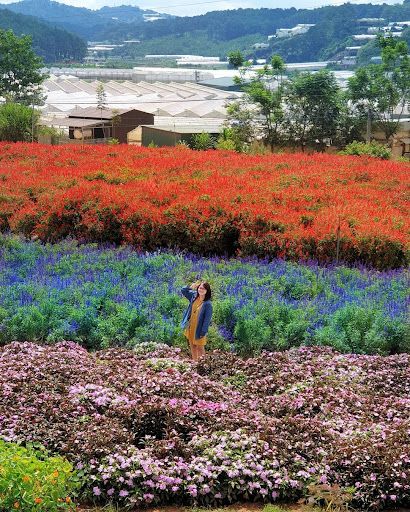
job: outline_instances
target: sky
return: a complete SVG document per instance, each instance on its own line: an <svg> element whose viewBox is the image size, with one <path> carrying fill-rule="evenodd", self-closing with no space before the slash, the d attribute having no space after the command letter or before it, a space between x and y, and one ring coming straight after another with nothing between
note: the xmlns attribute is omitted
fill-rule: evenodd
<svg viewBox="0 0 410 512"><path fill-rule="evenodd" d="M207 13L205 12L216 10L224 10L242 8L258 8L262 7L271 8L286 8L290 7L303 8L311 8L326 5L338 5L344 3L345 0L55 0L61 3L65 3L79 7L86 7L92 9L97 9L103 6L135 5L145 9L151 9L160 12L164 12L179 16L192 16ZM371 3L402 3L398 0L371 0ZM351 3L364 3L368 0L350 0ZM0 0L0 4L5 4L18 0Z"/></svg>

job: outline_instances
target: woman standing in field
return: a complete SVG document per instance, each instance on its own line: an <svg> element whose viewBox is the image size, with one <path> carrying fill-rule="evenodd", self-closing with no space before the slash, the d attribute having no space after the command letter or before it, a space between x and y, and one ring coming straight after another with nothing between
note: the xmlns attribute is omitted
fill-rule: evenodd
<svg viewBox="0 0 410 512"><path fill-rule="evenodd" d="M190 347L192 359L197 362L205 353L205 345L207 341L206 337L212 316L211 289L209 283L202 281L198 281L181 289L181 293L189 300L189 304L185 312L181 325L184 330L184 334L188 340Z"/></svg>

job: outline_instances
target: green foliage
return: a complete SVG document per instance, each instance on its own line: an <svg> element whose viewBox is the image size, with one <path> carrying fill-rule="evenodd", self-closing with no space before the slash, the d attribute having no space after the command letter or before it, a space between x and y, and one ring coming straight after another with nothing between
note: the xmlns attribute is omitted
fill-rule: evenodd
<svg viewBox="0 0 410 512"><path fill-rule="evenodd" d="M265 505L262 511L263 512L285 512L286 509L283 508L277 505L272 504L268 504L266 505Z"/></svg>
<svg viewBox="0 0 410 512"><path fill-rule="evenodd" d="M34 137L33 130L35 129L39 116L39 112L29 107L15 103L6 103L0 106L0 141L7 141L15 142L22 141L30 141Z"/></svg>
<svg viewBox="0 0 410 512"><path fill-rule="evenodd" d="M24 14L12 12L9 8L12 9L20 4L7 5L7 9L0 9L0 29L11 29L17 35L21 35L25 34L32 37L32 43L34 51L47 63L52 63L70 60L80 61L85 57L87 45L84 40L76 35L61 28L47 23L36 18L39 14L38 10L31 16L26 16L28 8L27 2L24 2L23 10ZM41 9L42 18L44 19L43 13L45 4L43 3Z"/></svg>
<svg viewBox="0 0 410 512"><path fill-rule="evenodd" d="M357 69L354 76L349 79L349 96L361 116L370 116L370 120L375 121L385 134L386 140L390 140L397 130L404 113L405 106L410 100L410 57L408 53L408 46L406 42L397 38L378 36L377 44L381 51L382 64L371 64Z"/></svg>
<svg viewBox="0 0 410 512"><path fill-rule="evenodd" d="M307 503L312 506L320 507L328 512L344 512L350 510L350 504L353 500L356 489L355 487L342 488L337 484L332 485L315 483L308 485L308 496Z"/></svg>
<svg viewBox="0 0 410 512"><path fill-rule="evenodd" d="M232 128L225 126L219 136L216 145L216 149L227 150L235 150L240 151L241 146L238 137L238 135L234 128Z"/></svg>
<svg viewBox="0 0 410 512"><path fill-rule="evenodd" d="M235 141L231 138L226 139L219 137L216 145L216 149L223 150L236 150L236 146Z"/></svg>
<svg viewBox="0 0 410 512"><path fill-rule="evenodd" d="M108 109L107 108L107 97L103 83L99 83L96 88L97 109L104 110Z"/></svg>
<svg viewBox="0 0 410 512"><path fill-rule="evenodd" d="M34 52L32 48L32 39L28 36L17 37L11 30L0 30L0 96L3 96L7 101L11 101L28 104L29 105L37 103L37 99L40 99L40 94L37 88L47 76L40 70L43 66L43 62Z"/></svg>
<svg viewBox="0 0 410 512"><path fill-rule="evenodd" d="M227 105L227 128L228 132L225 132L227 136L225 140L224 140L224 131L219 139L222 144L233 144L236 151L241 152L246 151L256 135L256 130L254 120L254 112L246 102L239 100L235 100Z"/></svg>
<svg viewBox="0 0 410 512"><path fill-rule="evenodd" d="M369 143L362 142L354 141L347 145L343 151L341 151L341 154L348 155L367 155L383 159L390 159L391 155L391 151L386 145L373 141Z"/></svg>
<svg viewBox="0 0 410 512"><path fill-rule="evenodd" d="M244 56L240 50L235 50L228 53L228 61L230 65L231 66L236 69L243 65L245 61L245 60Z"/></svg>
<svg viewBox="0 0 410 512"><path fill-rule="evenodd" d="M232 346L241 353L248 355L263 349L280 350L303 345L326 345L348 352L384 354L410 352L410 333L401 304L405 303L408 285L406 271L389 274L369 273L343 267L331 270L282 262L267 264L234 260L216 262L204 258L199 261L163 253L142 256L126 248L102 250L92 246L77 246L73 241L45 246L39 243L26 243L17 237L0 236L0 251L4 264L1 271L0 344L26 340L49 343L70 339L92 350L116 346L133 348L138 353L151 347L152 342L174 345L186 350L187 342L182 333L180 323L187 304L179 292L184 282L192 282L198 273L206 280L211 279L213 294L213 318L208 333L207 350L220 349L229 351ZM399 310L389 314L391 308Z"/></svg>
<svg viewBox="0 0 410 512"><path fill-rule="evenodd" d="M327 70L323 70L316 73L302 73L291 78L286 87L286 101L288 105L286 128L289 144L293 141L303 150L306 146L315 147L321 150L337 135L341 105L341 94L335 76Z"/></svg>
<svg viewBox="0 0 410 512"><path fill-rule="evenodd" d="M215 146L215 142L214 140L209 133L205 132L200 132L202 133L193 134L192 139L191 145L192 149L197 150L206 150L211 149Z"/></svg>
<svg viewBox="0 0 410 512"><path fill-rule="evenodd" d="M191 17L180 17L161 21L139 27L122 26L123 37L138 37L142 43L135 46L130 52L128 48L119 48L116 53L123 56L132 54L132 56L149 54L182 53L201 53L205 47L209 53L224 58L232 50L239 49L247 59L263 57L268 59L272 53L278 54L288 62L327 60L334 57L338 52L350 43L349 37L357 31L357 19L364 17L384 17L389 20L408 20L410 13L408 7L400 5L355 5L350 3L338 6L328 6L317 9L243 9L210 12L204 15ZM266 40L267 36L274 33L277 28L294 26L298 23L316 23L307 33L292 38L271 40L269 49L255 50L251 47L255 43ZM121 33L119 28L114 34L119 38Z"/></svg>
<svg viewBox="0 0 410 512"><path fill-rule="evenodd" d="M239 370L234 375L224 378L223 381L224 384L232 386L238 389L244 388L246 385L248 381L247 375L243 372Z"/></svg>
<svg viewBox="0 0 410 512"><path fill-rule="evenodd" d="M262 317L258 316L254 318L243 318L238 320L234 330L234 335L237 342L238 354L245 356L249 356L255 354L259 354L263 348L269 346L272 336L272 330Z"/></svg>
<svg viewBox="0 0 410 512"><path fill-rule="evenodd" d="M331 318L328 325L317 331L315 335L315 343L322 345L330 345L342 352L349 352L387 355L396 349L407 351L409 344L408 337L408 331L404 325L399 326L395 320L387 318L381 313L367 308L354 305L346 305L338 310Z"/></svg>
<svg viewBox="0 0 410 512"><path fill-rule="evenodd" d="M23 512L45 511L49 512L65 510L75 510L73 499L80 485L79 478L74 474L72 464L58 456L49 456L45 451L38 447L31 447L25 448L19 445L0 440L0 508L7 511L16 510Z"/></svg>
<svg viewBox="0 0 410 512"><path fill-rule="evenodd" d="M219 332L215 325L210 325L207 335L207 347L206 345L207 350L219 350L228 351L232 348L229 343Z"/></svg>
<svg viewBox="0 0 410 512"><path fill-rule="evenodd" d="M242 120L248 118L249 114L253 115L253 122L257 117L256 123L259 127L265 140L272 148L281 142L281 128L284 118L284 109L283 100L284 84L283 77L285 65L280 56L276 55L272 57L270 64L265 66L250 78L246 74L247 68L241 70L240 75L235 79L245 94L241 102L237 103L236 117L233 117L234 110L229 111L231 122L231 126L235 127L239 125ZM277 85L274 89L270 86L272 81L276 81ZM249 142L249 137L243 137L243 142ZM259 117L254 115L259 113Z"/></svg>
<svg viewBox="0 0 410 512"><path fill-rule="evenodd" d="M50 139L50 144L55 145L59 143L60 139L64 137L64 133L62 130L58 130L56 127L46 126L38 126L37 129L37 137L42 136L49 137Z"/></svg>

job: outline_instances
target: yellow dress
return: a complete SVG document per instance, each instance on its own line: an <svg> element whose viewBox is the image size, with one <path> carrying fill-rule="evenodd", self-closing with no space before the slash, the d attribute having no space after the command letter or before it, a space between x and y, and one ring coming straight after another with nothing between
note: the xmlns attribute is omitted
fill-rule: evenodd
<svg viewBox="0 0 410 512"><path fill-rule="evenodd" d="M191 316L187 327L184 332L184 334L188 340L189 343L196 346L204 346L207 341L206 336L202 337L198 339L195 339L195 335L198 321L199 314L203 303L203 299L198 296L193 303L192 307Z"/></svg>

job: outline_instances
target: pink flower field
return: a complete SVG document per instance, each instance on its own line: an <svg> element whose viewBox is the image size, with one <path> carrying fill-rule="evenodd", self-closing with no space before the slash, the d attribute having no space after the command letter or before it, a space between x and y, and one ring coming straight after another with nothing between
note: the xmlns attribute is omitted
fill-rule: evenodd
<svg viewBox="0 0 410 512"><path fill-rule="evenodd" d="M294 502L328 486L350 496L352 506L371 509L410 505L410 356L406 354L389 356L342 355L328 348L301 348L279 353L268 353L246 360L232 354L213 352L197 364L186 359L178 349L156 344L142 344L132 351L114 348L92 353L71 342L63 342L50 347L27 343L12 343L0 349L0 437L15 443L41 442L49 451L66 457L73 465L82 485L78 501L104 505L109 502L132 508L150 504L186 504L219 505L243 500L265 502Z"/></svg>

